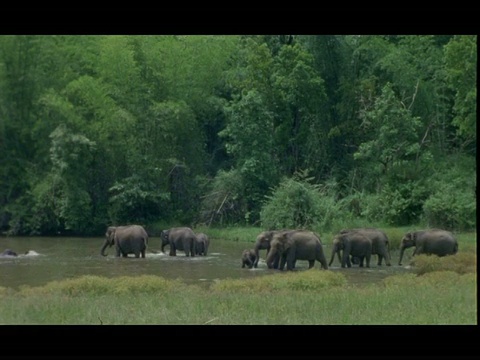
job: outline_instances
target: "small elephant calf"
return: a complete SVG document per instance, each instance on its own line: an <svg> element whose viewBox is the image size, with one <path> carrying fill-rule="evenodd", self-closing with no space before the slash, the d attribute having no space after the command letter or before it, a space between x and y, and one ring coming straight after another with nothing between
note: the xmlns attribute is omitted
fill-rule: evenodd
<svg viewBox="0 0 480 360"><path fill-rule="evenodd" d="M254 265L256 258L255 252L254 249L247 249L242 252L242 268L245 268L246 265L248 268L252 268Z"/></svg>

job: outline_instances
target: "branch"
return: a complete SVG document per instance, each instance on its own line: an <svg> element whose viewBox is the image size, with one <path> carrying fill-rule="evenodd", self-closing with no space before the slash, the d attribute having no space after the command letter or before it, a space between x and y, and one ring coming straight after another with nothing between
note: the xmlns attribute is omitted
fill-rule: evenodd
<svg viewBox="0 0 480 360"><path fill-rule="evenodd" d="M419 83L419 79L418 78L417 83L415 87L415 91L413 95L412 100L408 108L409 111L412 106L415 100L418 90Z"/></svg>

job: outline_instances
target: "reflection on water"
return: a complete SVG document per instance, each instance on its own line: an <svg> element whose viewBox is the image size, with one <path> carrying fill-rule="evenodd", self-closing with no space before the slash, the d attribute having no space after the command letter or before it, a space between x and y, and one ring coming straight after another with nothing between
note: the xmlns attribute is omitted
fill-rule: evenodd
<svg viewBox="0 0 480 360"><path fill-rule="evenodd" d="M51 281L77 277L83 275L96 275L108 277L145 274L156 275L171 279L181 279L188 283L207 285L219 279L232 278L247 278L274 274L278 271L267 269L265 262L265 251L261 251L258 268L242 268L241 255L243 250L252 247L251 243L236 242L212 239L207 256L186 257L180 250L175 257L167 255L158 251L161 245L160 238L149 238L149 246L153 252L147 252L145 259L131 257L125 258L117 258L113 247L106 250L107 257L100 256L100 249L103 243L104 238L82 238L16 237L14 238L0 238L0 249L12 249L20 256L0 258L0 286L17 288L22 285L39 286ZM408 271L405 267L394 266L388 267L384 266L378 267L374 263L371 268L359 268L355 266L349 269L343 269L334 263L330 270L342 272L350 282L358 285L379 281L391 274ZM308 261L297 261L296 268L300 271L308 269ZM321 272L320 265L317 261L314 268Z"/></svg>

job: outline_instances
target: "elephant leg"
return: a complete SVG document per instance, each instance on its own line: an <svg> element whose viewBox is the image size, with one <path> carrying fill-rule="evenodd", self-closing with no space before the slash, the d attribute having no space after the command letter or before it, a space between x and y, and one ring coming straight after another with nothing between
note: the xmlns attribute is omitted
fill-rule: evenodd
<svg viewBox="0 0 480 360"><path fill-rule="evenodd" d="M359 267L363 267L364 265L364 257L363 256L359 257L360 260Z"/></svg>
<svg viewBox="0 0 480 360"><path fill-rule="evenodd" d="M294 251L293 251L290 249L287 256L287 270L293 270L295 265L295 260L296 262Z"/></svg>
<svg viewBox="0 0 480 360"><path fill-rule="evenodd" d="M353 267L352 266L350 259L349 253L348 255L347 253L345 257L345 253L344 255L344 263L346 263L346 266L349 268ZM345 267L345 265L341 266L344 267Z"/></svg>
<svg viewBox="0 0 480 360"><path fill-rule="evenodd" d="M145 258L145 254L146 250L144 248L141 252L141 257L144 258Z"/></svg>
<svg viewBox="0 0 480 360"><path fill-rule="evenodd" d="M275 269L279 269L280 257L277 253L277 255L275 257L273 265L274 270ZM283 266L286 264L284 263L283 262L282 268L283 270Z"/></svg>
<svg viewBox="0 0 480 360"><path fill-rule="evenodd" d="M284 269L287 259L286 255L282 254L281 256L280 263L278 267L279 270L284 270Z"/></svg>
<svg viewBox="0 0 480 360"><path fill-rule="evenodd" d="M370 268L370 263L371 255L367 254L366 257L366 267L369 268Z"/></svg>
<svg viewBox="0 0 480 360"><path fill-rule="evenodd" d="M309 262L309 269L313 268L314 266L315 260L308 260Z"/></svg>
<svg viewBox="0 0 480 360"><path fill-rule="evenodd" d="M126 253L122 253L122 257L126 258L127 256L128 258L128 254Z"/></svg>

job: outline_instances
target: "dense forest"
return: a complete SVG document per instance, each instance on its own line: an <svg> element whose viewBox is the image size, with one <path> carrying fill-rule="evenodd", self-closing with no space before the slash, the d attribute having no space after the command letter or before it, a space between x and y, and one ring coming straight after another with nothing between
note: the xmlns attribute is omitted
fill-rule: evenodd
<svg viewBox="0 0 480 360"><path fill-rule="evenodd" d="M53 234L102 235L107 225L133 223L150 224L161 221L174 224L215 226L254 225L266 228L297 227L317 227L327 229L359 219L374 224L402 225L419 224L459 230L473 229L476 224L476 125L477 35L412 35L402 36L360 35L255 35L242 36L106 35L66 36L0 36L0 231L13 235L49 235Z"/></svg>

